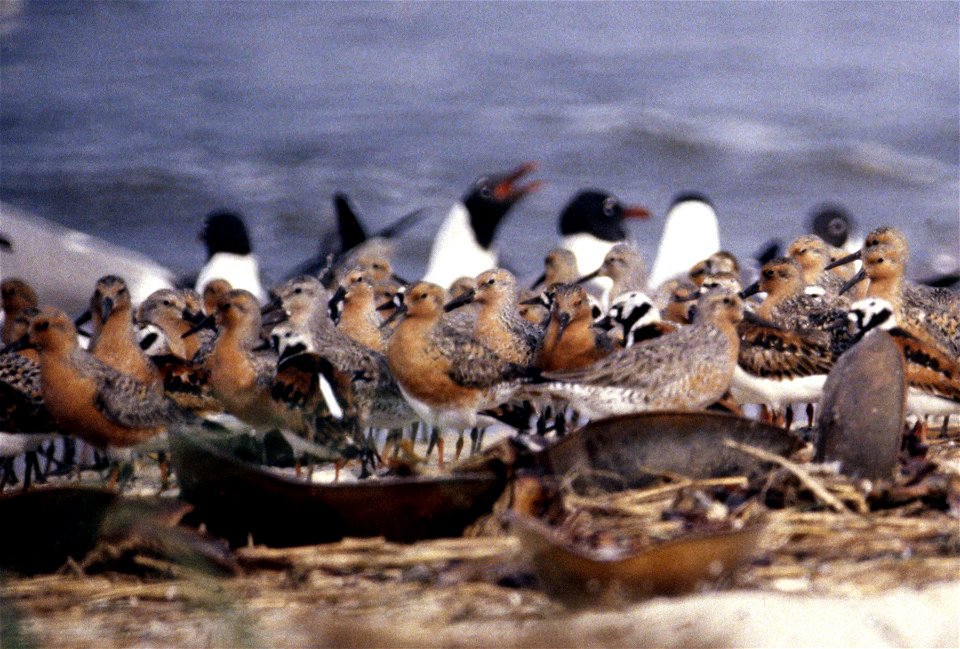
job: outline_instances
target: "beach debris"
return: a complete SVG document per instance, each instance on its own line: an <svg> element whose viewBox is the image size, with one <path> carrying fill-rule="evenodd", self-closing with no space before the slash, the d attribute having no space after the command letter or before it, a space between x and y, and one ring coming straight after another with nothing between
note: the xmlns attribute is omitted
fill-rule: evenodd
<svg viewBox="0 0 960 649"><path fill-rule="evenodd" d="M651 412L593 421L542 452L539 460L551 474L562 475L575 470L590 474L610 488L634 488L648 485L664 474L681 475L690 478L705 478L748 474L761 468L762 464L756 457L739 452L723 444L728 438L782 456L788 455L800 445L799 439L783 429L756 421L716 412Z"/></svg>
<svg viewBox="0 0 960 649"><path fill-rule="evenodd" d="M873 479L892 477L901 443L906 395L905 371L902 356L888 333L876 330L870 332L858 343L840 357L829 375L825 384L818 423L819 434L816 460L822 462L839 461L844 472L852 476Z"/></svg>
<svg viewBox="0 0 960 649"><path fill-rule="evenodd" d="M262 465L239 458L230 450L236 436L206 435L197 430L175 430L170 433L172 464L178 477L182 498L196 507L190 520L204 523L211 533L225 538L235 547L247 544L251 537L254 543L280 547L337 541L345 537L384 537L390 541L411 542L423 539L460 535L465 527L491 508L504 489L506 478L487 472L405 477L387 477L356 482L313 483L285 475Z"/></svg>
<svg viewBox="0 0 960 649"><path fill-rule="evenodd" d="M688 535L638 550L608 541L597 546L575 541L567 534L539 520L521 515L510 515L509 520L512 532L518 537L522 550L528 557L540 584L550 595L572 606L620 605L631 600L660 595L675 595L703 590L727 578L755 552L763 525L754 524L739 530L727 530Z"/></svg>

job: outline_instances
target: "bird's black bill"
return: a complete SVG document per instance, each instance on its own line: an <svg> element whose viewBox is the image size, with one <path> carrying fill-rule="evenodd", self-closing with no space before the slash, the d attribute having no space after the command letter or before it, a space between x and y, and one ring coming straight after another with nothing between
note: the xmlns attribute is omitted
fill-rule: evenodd
<svg viewBox="0 0 960 649"><path fill-rule="evenodd" d="M858 260L862 259L862 251L858 251L856 252L836 260L832 262L825 266L825 270L829 270L852 262Z"/></svg>
<svg viewBox="0 0 960 649"><path fill-rule="evenodd" d="M475 292L473 289L469 289L460 296L449 301L443 308L446 313L473 302L475 296Z"/></svg>
<svg viewBox="0 0 960 649"><path fill-rule="evenodd" d="M92 313L90 309L87 309L78 316L74 321L74 325L78 328L92 320Z"/></svg>
<svg viewBox="0 0 960 649"><path fill-rule="evenodd" d="M839 289L839 294L843 294L849 290L854 286L867 278L866 270L862 269L859 271Z"/></svg>
<svg viewBox="0 0 960 649"><path fill-rule="evenodd" d="M581 277L575 282L578 284L582 284L586 282L590 281L600 276L600 269Z"/></svg>
<svg viewBox="0 0 960 649"><path fill-rule="evenodd" d="M751 284L742 290L739 295L740 299L745 299L762 291L761 290L759 281L758 281Z"/></svg>
<svg viewBox="0 0 960 649"><path fill-rule="evenodd" d="M215 318L212 314L194 325L184 333L182 334L181 338L186 338L196 333L205 328L212 329L216 329Z"/></svg>

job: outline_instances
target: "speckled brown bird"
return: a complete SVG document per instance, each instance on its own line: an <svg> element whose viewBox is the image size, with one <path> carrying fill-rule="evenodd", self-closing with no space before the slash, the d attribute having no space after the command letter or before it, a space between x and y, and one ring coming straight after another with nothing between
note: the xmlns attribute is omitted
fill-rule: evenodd
<svg viewBox="0 0 960 649"><path fill-rule="evenodd" d="M43 403L61 432L79 437L98 447L129 447L143 442L164 431L169 424L194 420L156 389L110 367L78 346L75 325L65 314L55 309L45 308L31 322L28 342L39 350Z"/></svg>
<svg viewBox="0 0 960 649"><path fill-rule="evenodd" d="M740 271L739 262L733 254L726 251L718 251L692 266L688 274L689 279L697 286L701 286L706 277L720 273L733 273L739 281Z"/></svg>
<svg viewBox="0 0 960 649"><path fill-rule="evenodd" d="M895 316L900 326L916 336L940 347L945 351L956 356L960 356L960 295L944 288L935 288L917 284L906 280L906 268L909 257L909 248L905 236L894 228L880 228L870 233L861 252L863 268L840 289L844 291L869 278L865 296L887 300L893 307ZM856 253L841 261L855 259Z"/></svg>
<svg viewBox="0 0 960 649"><path fill-rule="evenodd" d="M787 256L795 260L799 265L802 271L802 281L806 287L819 287L832 295L838 295L841 288L846 280L839 275L825 268L831 263L834 252L834 248L815 235L804 235L795 239L787 248Z"/></svg>
<svg viewBox="0 0 960 649"><path fill-rule="evenodd" d="M742 295L746 297L762 291L766 293L766 297L756 309L756 315L788 330L800 330L845 331L846 314L845 309L846 300L827 294L810 294L805 291L802 269L798 262L788 257L781 257L768 261L762 268L759 280L742 291Z"/></svg>
<svg viewBox="0 0 960 649"><path fill-rule="evenodd" d="M25 309L38 307L37 295L31 287L23 280L15 278L9 278L0 282L0 295L2 295L2 306L4 314L4 320L0 342L7 345L21 336L12 332L14 325L14 321L18 314Z"/></svg>
<svg viewBox="0 0 960 649"><path fill-rule="evenodd" d="M501 357L505 361L525 366L532 363L542 343L543 332L519 315L518 292L516 280L510 272L503 269L492 269L477 276L477 288L447 303L445 310L450 311L471 303L481 305L471 334L478 343Z"/></svg>
<svg viewBox="0 0 960 649"><path fill-rule="evenodd" d="M556 284L563 284L574 283L580 275L577 264L576 256L571 250L564 248L555 248L546 255L544 262L544 273L531 284L531 291L541 285L547 289Z"/></svg>
<svg viewBox="0 0 960 649"><path fill-rule="evenodd" d="M387 360L405 398L417 414L430 425L457 430L472 428L478 425L480 411L504 403L517 385L517 380L529 374L529 369L503 359L460 329L445 323L444 314L445 290L436 284L422 282L415 285L407 292L404 302L404 315L390 339L387 350Z"/></svg>
<svg viewBox="0 0 960 649"><path fill-rule="evenodd" d="M203 289L202 300L202 309L204 314L208 315L212 315L216 312L217 304L220 298L232 289L230 282L221 278L216 278L207 283Z"/></svg>
<svg viewBox="0 0 960 649"><path fill-rule="evenodd" d="M153 386L160 390L161 378L155 366L144 352L137 340L133 325L133 309L129 291L123 279L113 275L107 275L99 279L90 304L94 328L88 349L93 356L118 371L128 374L145 386Z"/></svg>
<svg viewBox="0 0 960 649"><path fill-rule="evenodd" d="M41 313L38 309L29 307L18 310L15 323L11 330L17 338L0 352L0 458L10 459L21 454L26 454L25 466L24 489L29 487L34 474L42 478L36 451L40 444L51 439L56 431L56 426L43 404L39 358L37 350L23 347L28 342L29 326L33 319ZM4 461L3 483L14 477L12 461Z"/></svg>
<svg viewBox="0 0 960 649"><path fill-rule="evenodd" d="M595 328L592 311L586 290L582 286L575 284L554 284L552 288L552 306L542 345L537 355L535 366L547 371L570 370L585 367L610 354L614 348L611 340L602 330Z"/></svg>
<svg viewBox="0 0 960 649"><path fill-rule="evenodd" d="M590 366L574 371L545 373L538 384L525 386L524 390L535 396L544 394L565 399L591 419L658 409L698 410L718 401L729 389L739 350L739 338L736 327L743 317L743 302L736 294L714 292L702 296L697 303L697 312L693 324L644 344L617 351Z"/></svg>
<svg viewBox="0 0 960 649"><path fill-rule="evenodd" d="M267 319L287 323L287 330L304 340L304 353L312 354L330 364L336 372L346 377L349 390L346 398L361 426L392 429L403 427L416 420L416 416L403 398L382 354L356 342L337 329L329 315L327 293L318 279L310 276L300 276L291 279L274 289L275 300L265 308Z"/></svg>

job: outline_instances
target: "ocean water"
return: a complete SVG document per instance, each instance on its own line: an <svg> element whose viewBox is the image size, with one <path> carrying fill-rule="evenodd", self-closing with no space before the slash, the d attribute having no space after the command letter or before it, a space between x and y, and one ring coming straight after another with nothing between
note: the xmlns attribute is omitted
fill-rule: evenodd
<svg viewBox="0 0 960 649"><path fill-rule="evenodd" d="M724 247L748 256L773 236L786 240L804 231L808 212L822 201L840 202L852 212L861 234L882 223L904 228L913 243L912 275L953 270L960 255L960 3L890 3L430 2L7 2L0 8L0 199L144 252L179 272L195 271L205 258L196 236L202 215L213 208L229 207L246 214L265 274L274 280L312 253L334 227L331 196L336 190L350 193L371 230L415 208L428 208L428 219L397 244L399 271L412 277L423 270L430 239L448 208L478 175L536 159L546 187L512 211L497 240L503 261L527 278L538 274L543 255L557 241L556 216L570 196L583 187L600 187L654 210L654 219L632 225L632 235L652 259L669 199L680 190L699 190L711 196L717 208Z"/></svg>

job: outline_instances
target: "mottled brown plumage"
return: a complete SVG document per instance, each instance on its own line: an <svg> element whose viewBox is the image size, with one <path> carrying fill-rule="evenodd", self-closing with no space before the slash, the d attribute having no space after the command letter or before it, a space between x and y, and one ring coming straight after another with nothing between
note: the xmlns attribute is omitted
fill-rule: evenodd
<svg viewBox="0 0 960 649"><path fill-rule="evenodd" d="M504 402L516 386L515 380L525 374L526 368L505 360L459 328L451 326L444 319L444 302L446 294L443 287L422 281L408 290L404 303L405 315L390 338L387 350L387 360L404 396L420 417L431 425L456 429L472 428L478 424L478 412Z"/></svg>
<svg viewBox="0 0 960 649"><path fill-rule="evenodd" d="M0 295L2 295L2 306L4 313L4 319L0 343L8 344L19 338L23 334L14 332L14 322L17 316L25 309L38 307L38 300L35 292L25 281L15 278L9 278L0 282Z"/></svg>
<svg viewBox="0 0 960 649"><path fill-rule="evenodd" d="M547 394L568 400L581 412L592 418L596 418L659 409L697 410L717 401L729 388L737 359L739 343L736 327L743 317L743 302L738 296L721 292L715 292L702 296L697 303L697 314L693 324L646 343L617 351L592 365L575 371L544 373L545 383L525 388L533 394Z"/></svg>
<svg viewBox="0 0 960 649"><path fill-rule="evenodd" d="M75 327L66 315L56 309L44 309L30 324L29 341L40 351L41 385L43 400L47 410L62 432L80 437L98 447L114 446L123 447L139 444L162 432L171 422L186 421L190 418L158 390L110 367L78 346Z"/></svg>
<svg viewBox="0 0 960 649"><path fill-rule="evenodd" d="M120 372L128 374L145 386L161 389L161 378L155 366L144 352L136 338L133 326L133 310L130 293L123 279L113 275L107 275L99 279L94 293L91 299L90 308L94 325L94 331L90 341L89 350L92 355L104 363Z"/></svg>
<svg viewBox="0 0 960 649"><path fill-rule="evenodd" d="M593 326L593 316L587 293L584 288L576 284L557 284L552 286L552 306L542 345L537 356L536 366L547 371L569 370L582 368L595 362L613 351L612 341L604 333Z"/></svg>

